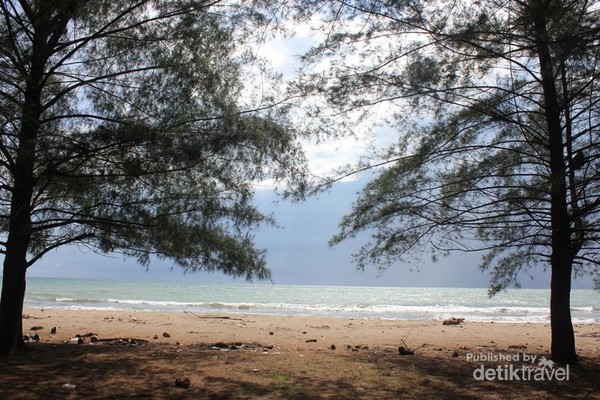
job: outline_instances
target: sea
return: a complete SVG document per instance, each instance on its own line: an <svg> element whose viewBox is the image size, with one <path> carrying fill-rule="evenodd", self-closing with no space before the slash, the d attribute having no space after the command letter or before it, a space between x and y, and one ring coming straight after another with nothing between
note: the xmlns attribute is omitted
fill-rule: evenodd
<svg viewBox="0 0 600 400"><path fill-rule="evenodd" d="M315 286L238 283L234 284L107 280L39 278L28 278L25 306L44 309L149 311L154 312L179 312L188 311L198 313L287 315L418 320L443 320L451 317L464 318L469 321L508 323L549 323L549 291L544 289L509 289L490 298L485 288L445 288ZM573 323L600 323L600 293L593 290L576 289L572 291L571 302Z"/></svg>

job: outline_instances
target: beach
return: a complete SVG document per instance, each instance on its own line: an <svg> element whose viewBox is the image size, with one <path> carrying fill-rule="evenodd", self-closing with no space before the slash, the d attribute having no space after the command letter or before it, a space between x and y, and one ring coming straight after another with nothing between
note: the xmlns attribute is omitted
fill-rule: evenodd
<svg viewBox="0 0 600 400"><path fill-rule="evenodd" d="M30 349L1 366L0 398L228 398L235 399L272 398L533 398L600 398L600 324L575 324L577 347L582 362L569 368L567 380L554 375L514 379L522 375L496 376L492 379L479 379L477 370L510 368L537 368L540 357L549 357L550 329L549 324L527 323L461 322L455 325L445 325L440 321L212 313L45 309L27 308L24 314L24 334L39 335L39 341L29 344Z"/></svg>

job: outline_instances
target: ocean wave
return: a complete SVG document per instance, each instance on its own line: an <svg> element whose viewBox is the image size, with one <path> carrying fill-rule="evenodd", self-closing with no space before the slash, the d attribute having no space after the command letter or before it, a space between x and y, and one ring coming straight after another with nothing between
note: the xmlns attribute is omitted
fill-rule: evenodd
<svg viewBox="0 0 600 400"><path fill-rule="evenodd" d="M597 312L600 311L600 308L596 308L591 306L589 307L572 307L571 310L572 311L593 312Z"/></svg>
<svg viewBox="0 0 600 400"><path fill-rule="evenodd" d="M213 301L201 302L169 301L129 299L85 299L59 298L56 303L62 303L78 305L101 309L113 308L120 309L142 309L152 311L175 311L196 310L238 312L269 314L329 315L407 319L430 319L439 320L453 316L466 317L472 320L516 320L520 319L537 320L546 320L549 313L548 307L478 307L447 305L426 306L385 304L381 305L355 304L310 304L288 303L217 302ZM583 313L590 312L589 308L584 307L576 310Z"/></svg>
<svg viewBox="0 0 600 400"><path fill-rule="evenodd" d="M66 310L70 310L93 311L121 311L126 310L118 307L102 306L92 306L78 305L72 304L74 305L63 305L59 306L55 305L48 305L43 308L49 310L53 309ZM138 310L141 311L148 311L150 312L154 310L146 309L148 310Z"/></svg>
<svg viewBox="0 0 600 400"><path fill-rule="evenodd" d="M105 302L104 300L98 299L75 298L74 298L55 298L56 303L67 303L88 304L100 304Z"/></svg>
<svg viewBox="0 0 600 400"><path fill-rule="evenodd" d="M548 307L479 307L448 305L425 306L384 304L379 305L359 304L302 304L298 303L220 302L211 301L203 302L167 301L158 300L118 299L112 298L104 299L69 298L56 298L56 303L107 305L120 305L122 309L131 306L144 306L149 309L176 309L201 308L219 310L253 310L296 311L311 313L319 312L334 313L383 314L397 314L401 315L410 314L436 315L441 316L446 314L493 315L499 316L507 314L548 314ZM572 310L583 312L592 312L592 307L579 307Z"/></svg>
<svg viewBox="0 0 600 400"><path fill-rule="evenodd" d="M284 315L365 318L373 318L389 320L428 320L441 321L451 317L459 317L464 318L469 322L521 323L549 323L550 317L547 310L543 313L536 314L530 313L524 314L512 313L495 314L491 312L483 313L474 311L468 312L460 312L450 309L437 313L418 310L389 313L368 312L358 313L338 308L334 311L323 309L310 309L310 307L293 308L279 309L262 306L241 305L237 306L229 305L225 313L237 314ZM150 306L134 308L119 306L123 303L114 303L115 305L103 304L87 305L75 303L67 303L60 305L55 304L43 307L49 309L112 311L120 311L129 310L153 312L159 312L163 311L172 312L198 310L197 306L193 308L176 308L162 309ZM573 323L582 324L590 324L599 323L600 320L589 315L573 315L572 319ZM207 307L199 309L206 312L217 312L218 308L212 307Z"/></svg>
<svg viewBox="0 0 600 400"><path fill-rule="evenodd" d="M40 308L56 308L90 310L123 310L180 312L189 311L212 313L290 315L421 320L443 320L451 317L464 318L468 321L532 323L548 323L550 314L545 292L531 290L515 291L510 297L489 299L485 290L463 289L426 289L394 288L378 289L370 288L243 286L228 285L220 286L201 286L201 290L194 286L171 285L167 283L150 287L125 283L90 282L77 286L75 291L67 284L63 287L41 286L29 291L26 298L26 306ZM600 323L600 308L595 292L593 297L587 292L576 292L571 310L574 323Z"/></svg>
<svg viewBox="0 0 600 400"><path fill-rule="evenodd" d="M199 308L222 309L226 310L231 309L250 309L259 307L259 305L248 303L235 303L213 302L193 302L171 301L143 300L119 299L107 299L106 302L115 304L130 305L143 305L152 307L163 308L183 309L192 308Z"/></svg>

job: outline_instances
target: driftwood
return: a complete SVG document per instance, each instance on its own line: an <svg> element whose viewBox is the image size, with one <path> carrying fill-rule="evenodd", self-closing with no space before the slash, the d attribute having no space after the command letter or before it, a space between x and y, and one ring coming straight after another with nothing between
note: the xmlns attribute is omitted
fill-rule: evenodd
<svg viewBox="0 0 600 400"><path fill-rule="evenodd" d="M129 338L99 338L98 337L97 342L114 342L129 343L133 342L144 343L148 343L149 341L145 339Z"/></svg>
<svg viewBox="0 0 600 400"><path fill-rule="evenodd" d="M402 338L399 340L403 343L402 344L398 349L399 355L403 356L406 355L414 355L415 353L415 351L413 349L409 348L405 341L406 337L407 339L408 334L407 334Z"/></svg>
<svg viewBox="0 0 600 400"><path fill-rule="evenodd" d="M408 339L409 333L406 333L400 340L402 344L398 349L399 355L403 356L408 355L414 355L416 351L420 349L425 346L426 346L426 343L420 344L422 345L416 348L412 348L407 345L406 341L407 337Z"/></svg>
<svg viewBox="0 0 600 400"><path fill-rule="evenodd" d="M197 317L197 318L204 319L219 319L232 320L243 321L243 319L241 318L235 318L227 316L215 316L209 315L211 316L199 315L189 311L184 311L184 313L190 314Z"/></svg>
<svg viewBox="0 0 600 400"><path fill-rule="evenodd" d="M442 324L445 325L459 325L463 323L465 319L463 318L458 318L452 317L452 318L445 320L444 320Z"/></svg>

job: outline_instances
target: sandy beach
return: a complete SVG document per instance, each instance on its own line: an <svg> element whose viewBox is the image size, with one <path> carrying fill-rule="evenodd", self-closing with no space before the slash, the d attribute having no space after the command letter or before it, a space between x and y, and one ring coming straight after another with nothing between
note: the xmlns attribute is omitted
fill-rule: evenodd
<svg viewBox="0 0 600 400"><path fill-rule="evenodd" d="M26 309L24 316L24 334L39 335L39 342L30 343L30 351L11 359L0 367L0 398L20 399L41 398L213 398L217 399L294 398L600 398L600 325L578 324L575 328L580 364L570 367L568 379L522 380L496 378L477 380L476 368L496 369L511 364L515 367L537 367L530 357L549 357L550 325L463 322L457 325L443 325L441 321L395 320L254 315L103 311L77 311L53 309ZM399 347L414 353L400 355Z"/></svg>

